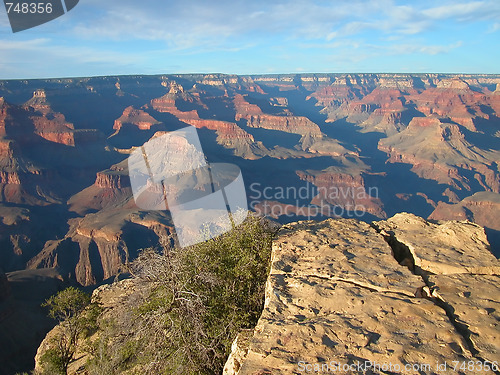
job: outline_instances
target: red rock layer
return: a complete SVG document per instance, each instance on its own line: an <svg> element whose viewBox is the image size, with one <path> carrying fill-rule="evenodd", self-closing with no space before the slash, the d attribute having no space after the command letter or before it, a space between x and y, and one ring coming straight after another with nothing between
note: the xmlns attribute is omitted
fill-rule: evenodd
<svg viewBox="0 0 500 375"><path fill-rule="evenodd" d="M103 172L97 172L95 184L98 187L102 188L119 189L126 186L130 186L128 176L121 174L116 174Z"/></svg>
<svg viewBox="0 0 500 375"><path fill-rule="evenodd" d="M148 130L154 125L160 123L150 115L144 111L139 109L136 109L132 106L128 106L123 112L122 116L116 120L115 120L114 124L113 129L118 130L122 128L123 124L131 124L136 126L142 130Z"/></svg>
<svg viewBox="0 0 500 375"><path fill-rule="evenodd" d="M472 91L465 82L461 82L465 85L457 84L449 84L438 85L438 88L430 88L420 93L409 96L408 100L415 104L417 110L427 116L437 116L443 118L447 118L473 131L477 130L474 123L474 118L487 118L490 116L482 111L482 106L489 101L488 96L483 93Z"/></svg>
<svg viewBox="0 0 500 375"><path fill-rule="evenodd" d="M240 94L235 94L233 101L236 111L235 120L238 121L243 118L245 120L248 116L257 115L262 115L262 110L257 105L249 103L245 100L244 96Z"/></svg>
<svg viewBox="0 0 500 375"><path fill-rule="evenodd" d="M254 159L258 157L254 154L253 149L259 153L260 145L253 145L255 141L252 135L247 132L234 123L225 121L206 119L200 119L197 110L185 111L180 111L176 105L176 98L183 100L184 96L170 93L162 97L151 101L152 107L157 111L169 113L177 117L180 121L198 128L205 128L216 131L217 135L217 142L224 147L235 149L236 154L249 159Z"/></svg>
<svg viewBox="0 0 500 375"><path fill-rule="evenodd" d="M5 120L7 116L7 110L8 110L7 106L3 97L0 97L0 137L2 137L6 135L5 122Z"/></svg>
<svg viewBox="0 0 500 375"><path fill-rule="evenodd" d="M429 219L438 220L468 220L476 223L482 226L500 231L500 195L486 192L480 192L455 204L448 204L440 201L435 209L429 217Z"/></svg>
<svg viewBox="0 0 500 375"><path fill-rule="evenodd" d="M446 121L450 120L465 127L471 131L477 131L478 119L488 120L493 116L500 117L500 96L481 86L477 80L465 79L458 77L441 79L431 76L418 78L419 84L414 84L417 78L407 77L384 77L380 75L375 78L348 75L338 78L332 85L320 88L309 96L318 100L317 105L324 107L323 112L328 114L328 121L332 122L344 118L365 128L369 131L379 131L390 133L401 130L404 126L393 126L403 121L398 114L404 109L414 108L426 116L438 117ZM468 82L475 85L472 89ZM484 111L488 106L491 110Z"/></svg>
<svg viewBox="0 0 500 375"><path fill-rule="evenodd" d="M126 166L127 161L114 165L103 171L97 172L94 184L72 196L68 201L69 210L82 215L112 207L122 207L122 209L136 209L137 207L134 203L132 191L130 185L130 179L128 175L128 170Z"/></svg>
<svg viewBox="0 0 500 375"><path fill-rule="evenodd" d="M353 176L348 174L342 173L323 172L316 175L312 175L298 171L299 178L312 184L318 188L318 194L310 202L321 207L324 203L343 208L345 212L352 211L366 212L381 218L385 218L386 214L383 210L383 205L378 196L378 191L367 191L365 185L364 180L361 175Z"/></svg>
<svg viewBox="0 0 500 375"><path fill-rule="evenodd" d="M322 135L321 131L318 125L317 125L307 118L300 116L279 116L263 114L264 115L252 115L247 117L247 125L250 127L261 128L280 131L297 134L305 135L309 135L321 137Z"/></svg>
<svg viewBox="0 0 500 375"><path fill-rule="evenodd" d="M261 109L256 105L247 102L242 95L236 95L234 99L234 103L236 111L235 120L246 119L248 127L262 128L272 130L284 131L284 132L304 135L308 135L321 137L322 135L319 126L307 118L302 116L280 116L265 114L263 114Z"/></svg>
<svg viewBox="0 0 500 375"><path fill-rule="evenodd" d="M26 102L23 107L29 112L29 117L33 124L35 129L34 133L47 140L55 143L59 143L70 146L75 146L74 133L74 128L73 124L66 122L64 114L54 112L51 108L49 103L46 98L46 93L42 90L38 90L33 93L33 98Z"/></svg>
<svg viewBox="0 0 500 375"><path fill-rule="evenodd" d="M437 118L429 117L414 117L407 128L402 131L387 138L381 139L378 146L379 150L386 152L389 157L389 162L396 163L405 163L414 165L412 170L421 177L435 180L441 183L447 184L457 189L473 190L471 184L477 182L486 190L494 192L500 192L500 181L498 173L494 169L495 151L481 149L470 144L466 139L459 126L455 124L443 123ZM475 181L471 181L468 177L464 175L463 170L472 171Z"/></svg>
<svg viewBox="0 0 500 375"><path fill-rule="evenodd" d="M331 85L329 86L324 86L319 89L309 96L308 98L315 98L317 101L317 105L325 107L330 106L339 106L344 103L359 99L358 95L356 93L351 86L343 85Z"/></svg>

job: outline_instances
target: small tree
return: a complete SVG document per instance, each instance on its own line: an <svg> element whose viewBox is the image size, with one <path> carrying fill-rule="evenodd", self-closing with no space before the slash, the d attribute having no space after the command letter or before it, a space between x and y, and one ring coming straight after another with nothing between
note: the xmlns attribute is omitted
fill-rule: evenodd
<svg viewBox="0 0 500 375"><path fill-rule="evenodd" d="M72 287L68 287L48 299L42 306L49 308L49 316L55 319L59 322L60 330L53 339L51 348L44 353L41 359L42 365L44 372L52 374L67 374L67 370L69 365L73 359L76 351L79 337L88 332L95 327L97 317L99 313L97 304L92 304L91 308L87 308L90 304L90 296L76 288Z"/></svg>

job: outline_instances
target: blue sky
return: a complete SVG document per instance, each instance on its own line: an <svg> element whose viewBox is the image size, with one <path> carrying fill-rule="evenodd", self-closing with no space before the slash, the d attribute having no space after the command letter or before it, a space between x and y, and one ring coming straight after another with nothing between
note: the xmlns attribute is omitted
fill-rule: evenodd
<svg viewBox="0 0 500 375"><path fill-rule="evenodd" d="M500 0L462 1L331 0L327 1L212 0L157 1L147 0L80 0L79 4L64 16L36 28L13 34L3 7L0 16L0 79L64 77L127 74L205 73L210 72L248 74L315 72L409 72L500 73Z"/></svg>

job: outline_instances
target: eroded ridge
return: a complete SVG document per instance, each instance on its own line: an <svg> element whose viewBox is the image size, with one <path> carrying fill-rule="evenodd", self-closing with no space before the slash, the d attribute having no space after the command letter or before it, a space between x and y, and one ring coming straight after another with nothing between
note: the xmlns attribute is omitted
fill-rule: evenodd
<svg viewBox="0 0 500 375"><path fill-rule="evenodd" d="M499 360L498 297L498 260L491 258L483 228L467 223L433 224L412 215L401 214L371 226L351 219L327 220L323 222L302 222L284 225L273 246L272 265L267 284L265 307L254 332L245 331L235 340L232 353L224 369L224 374L291 374L304 373L306 364L366 365L360 369L352 366L341 372L348 374L367 373L431 374L454 373L459 374L496 373L492 370L460 368L456 364ZM452 250L464 256L454 262ZM446 373L442 371L443 362L448 365ZM457 243L461 246L452 247L449 243ZM454 365L457 371L449 370Z"/></svg>

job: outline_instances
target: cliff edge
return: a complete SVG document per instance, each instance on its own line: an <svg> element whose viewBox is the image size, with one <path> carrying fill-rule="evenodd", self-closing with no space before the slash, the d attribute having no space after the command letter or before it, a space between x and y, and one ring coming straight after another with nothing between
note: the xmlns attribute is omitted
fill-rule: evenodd
<svg viewBox="0 0 500 375"><path fill-rule="evenodd" d="M280 228L272 246L270 273L267 279L264 308L255 328L242 330L235 339L223 371L224 375L329 373L360 374L499 374L500 350L500 261L492 254L483 228L467 221L428 221L409 213L400 213L389 219L368 224L354 219L330 219L321 222L305 221L288 224ZM119 341L133 330L129 320L136 319L137 300L148 296L138 278L133 278L97 288L92 297L101 301L103 311L102 320L111 319L130 329L114 336L112 340ZM90 358L80 347L69 369L68 374L93 374L84 368ZM35 359L38 370L41 356L47 350L50 339L57 333L58 326L46 336ZM93 337L93 341L106 336L99 330ZM131 367L143 373L152 373L138 367ZM144 351L136 351L134 355L142 356ZM122 370L112 373L131 373Z"/></svg>
<svg viewBox="0 0 500 375"><path fill-rule="evenodd" d="M267 282L265 305L261 318L254 330L242 332L233 343L232 352L224 368L225 375L322 373L337 372L348 374L368 373L429 374L450 373L457 374L500 373L491 363L500 361L500 297L499 288L500 262L491 254L483 228L468 222L430 222L411 214L401 213L387 220L368 224L350 219L299 222L282 226L273 245L271 271Z"/></svg>

